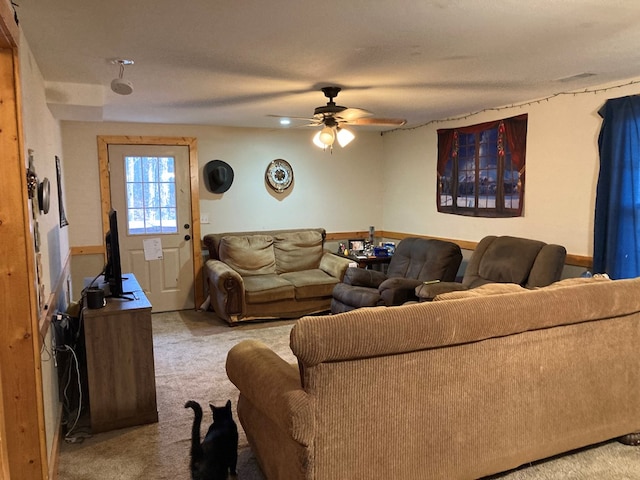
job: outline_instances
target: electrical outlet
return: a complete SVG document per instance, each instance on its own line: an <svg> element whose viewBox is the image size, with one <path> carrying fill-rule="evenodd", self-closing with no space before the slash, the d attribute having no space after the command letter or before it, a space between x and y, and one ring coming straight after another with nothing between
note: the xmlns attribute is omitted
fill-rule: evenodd
<svg viewBox="0 0 640 480"><path fill-rule="evenodd" d="M203 224L209 224L209 218L208 214L201 214L200 217L200 223Z"/></svg>

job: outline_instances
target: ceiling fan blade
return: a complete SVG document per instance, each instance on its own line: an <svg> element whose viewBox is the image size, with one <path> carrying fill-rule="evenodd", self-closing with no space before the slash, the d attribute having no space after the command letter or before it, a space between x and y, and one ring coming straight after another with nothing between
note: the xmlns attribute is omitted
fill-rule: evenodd
<svg viewBox="0 0 640 480"><path fill-rule="evenodd" d="M350 125L369 126L394 126L398 127L406 124L406 120L397 118L358 118L351 121L342 122Z"/></svg>
<svg viewBox="0 0 640 480"><path fill-rule="evenodd" d="M347 108L335 114L336 119L340 121L350 122L364 117L369 117L373 115L373 113L364 109L358 108Z"/></svg>
<svg viewBox="0 0 640 480"><path fill-rule="evenodd" d="M279 118L285 118L295 120L315 121L315 119L313 118L305 117L293 116L283 115L267 114L266 116L270 117Z"/></svg>

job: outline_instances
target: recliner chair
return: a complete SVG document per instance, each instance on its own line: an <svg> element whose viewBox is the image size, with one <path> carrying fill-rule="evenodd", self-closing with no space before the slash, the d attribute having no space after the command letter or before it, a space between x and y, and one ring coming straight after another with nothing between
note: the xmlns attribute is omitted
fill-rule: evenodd
<svg viewBox="0 0 640 480"><path fill-rule="evenodd" d="M425 281L438 280L445 282L454 281L462 259L462 254L458 245L448 241L410 237L400 241L388 266L386 274L380 271L351 267L347 268L343 281L335 286L332 293L331 312L335 314L363 307L400 305L408 301L416 301L415 289Z"/></svg>
<svg viewBox="0 0 640 480"><path fill-rule="evenodd" d="M468 290L490 283L508 283L517 284L525 288L543 287L560 280L566 256L566 250L563 246L552 244L547 244L541 241L523 238L507 236L487 236L480 241L470 258L461 283L453 282L441 282L434 284L421 284L416 289L415 294L422 301L430 301L437 295L454 291Z"/></svg>

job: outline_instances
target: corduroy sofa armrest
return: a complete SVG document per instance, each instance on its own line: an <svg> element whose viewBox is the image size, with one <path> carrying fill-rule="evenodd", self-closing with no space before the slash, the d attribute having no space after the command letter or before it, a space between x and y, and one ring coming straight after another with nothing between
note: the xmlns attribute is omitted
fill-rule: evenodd
<svg viewBox="0 0 640 480"><path fill-rule="evenodd" d="M245 303L244 283L241 275L224 262L217 260L208 260L205 264L205 270L209 291L211 305L218 316L228 321L231 316L244 314L243 310Z"/></svg>
<svg viewBox="0 0 640 480"><path fill-rule="evenodd" d="M352 261L350 259L336 255L327 251L325 251L322 256L320 262L320 269L326 273L342 281L346 270L349 266Z"/></svg>
<svg viewBox="0 0 640 480"><path fill-rule="evenodd" d="M244 340L231 348L227 355L226 366L227 375L243 396L296 441L306 446L310 445L314 430L314 417L311 399L301 386L300 375L297 365L289 364L264 344L256 340Z"/></svg>

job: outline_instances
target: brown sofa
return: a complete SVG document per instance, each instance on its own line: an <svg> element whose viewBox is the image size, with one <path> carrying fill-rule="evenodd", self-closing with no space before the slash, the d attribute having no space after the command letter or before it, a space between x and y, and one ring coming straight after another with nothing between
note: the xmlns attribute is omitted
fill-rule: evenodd
<svg viewBox="0 0 640 480"><path fill-rule="evenodd" d="M205 235L203 240L210 256L204 266L209 292L210 305L218 316L231 324L254 319L295 318L305 315L329 310L334 286L342 280L351 260L332 254L324 249L325 230L321 228L219 233Z"/></svg>
<svg viewBox="0 0 640 480"><path fill-rule="evenodd" d="M521 465L640 430L640 354L640 278L629 280L569 279L532 291L512 284L513 293L503 293L505 286L492 293L491 285L470 291L460 299L361 309L337 315L300 318L291 331L290 346L299 363L291 366L259 341L243 341L229 351L226 368L229 378L239 389L238 416L265 476L270 480L399 479L474 479L515 468Z"/></svg>

